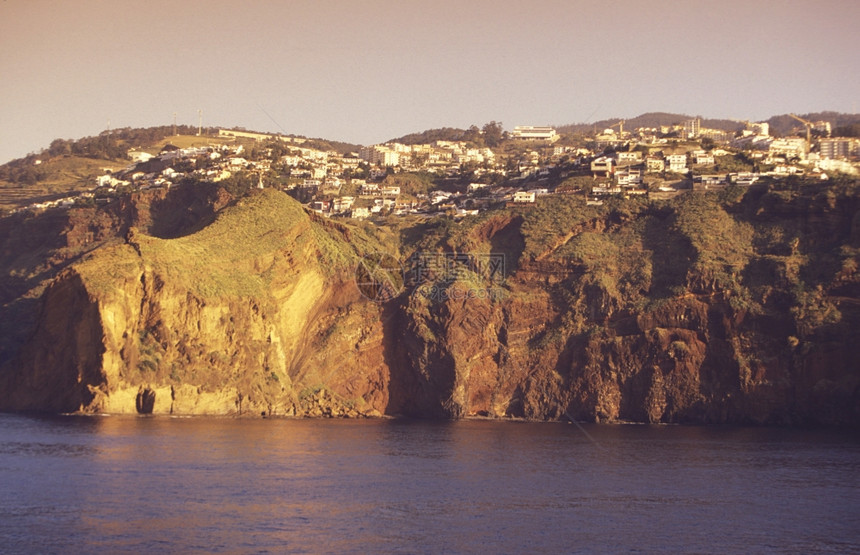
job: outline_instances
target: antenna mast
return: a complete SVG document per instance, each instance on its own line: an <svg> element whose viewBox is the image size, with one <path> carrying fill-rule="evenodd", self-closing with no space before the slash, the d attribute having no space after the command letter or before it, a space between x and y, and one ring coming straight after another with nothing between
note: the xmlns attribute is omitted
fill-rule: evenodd
<svg viewBox="0 0 860 555"><path fill-rule="evenodd" d="M173 134L174 136L177 134L176 131L176 121L177 113L175 112L173 112Z"/></svg>
<svg viewBox="0 0 860 555"><path fill-rule="evenodd" d="M200 136L202 135L202 113L203 113L202 109L198 109L198 131L197 135Z"/></svg>

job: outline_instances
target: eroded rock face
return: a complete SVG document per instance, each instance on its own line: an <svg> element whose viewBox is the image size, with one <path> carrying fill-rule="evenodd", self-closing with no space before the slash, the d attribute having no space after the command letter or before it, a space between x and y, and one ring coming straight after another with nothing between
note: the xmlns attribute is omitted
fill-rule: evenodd
<svg viewBox="0 0 860 555"><path fill-rule="evenodd" d="M216 213L235 199L216 184L174 185L171 189L152 189L120 197L105 205L46 211L41 213L22 213L0 218L0 366L15 357L38 323L38 300L49 283L66 268L79 261L90 252L109 243L123 241L132 226L154 237L178 237L192 232L210 223Z"/></svg>
<svg viewBox="0 0 860 555"><path fill-rule="evenodd" d="M64 279L58 281L45 292L35 339L25 346L21 357L27 364L1 374L0 381L3 407L7 410L39 410L55 412L72 412L89 405L94 400L89 385L104 382L102 361L104 352L103 333L98 303L88 292L79 275L70 272Z"/></svg>
<svg viewBox="0 0 860 555"><path fill-rule="evenodd" d="M236 207L242 218L260 218L260 225L242 236L229 217L208 227L202 234L164 241L131 229L126 244L105 247L96 255L64 271L46 291L39 327L20 357L15 370L7 372L2 405L8 410L43 410L121 413L252 414L291 415L303 413L305 396L325 385L333 402L350 406L352 414L380 414L386 409L386 369L382 363L382 337L378 306L363 299L347 273L345 277L325 264L316 227L298 205L284 195L272 192L247 200L247 206Z"/></svg>
<svg viewBox="0 0 860 555"><path fill-rule="evenodd" d="M778 221L762 240L723 211L693 203L716 231L702 233L671 211L594 217L529 252L523 237L529 214L490 218L459 244L451 240L440 247L505 252L509 266L504 284L457 280L435 282L432 295L413 285L385 304L364 299L354 281L354 266L363 251L384 247L356 228L315 219L282 194L268 190L220 213L216 221L193 235L164 240L131 228L124 243L105 247L64 271L45 292L37 330L11 369L0 375L0 409L123 413L273 415L326 417L396 415L438 418L479 416L555 419L568 415L586 421L804 424L860 424L860 336L860 273L852 253L831 263L843 265L818 288L797 289L797 282L816 268L798 252L816 248L814 237L837 236L858 247L856 207L823 202L800 208L774 200ZM783 233L795 225L804 229L794 238ZM491 287L494 294L474 294Z"/></svg>

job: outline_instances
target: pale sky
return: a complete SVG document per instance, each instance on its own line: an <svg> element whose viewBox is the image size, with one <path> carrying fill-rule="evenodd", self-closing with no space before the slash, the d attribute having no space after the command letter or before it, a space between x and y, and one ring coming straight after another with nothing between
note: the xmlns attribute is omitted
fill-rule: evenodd
<svg viewBox="0 0 860 555"><path fill-rule="evenodd" d="M0 163L46 148L54 138L77 139L111 128L171 125L175 111L179 123L196 125L200 109L206 126L234 126L368 144L431 128L479 126L494 119L510 130L516 125L561 125L658 111L757 120L788 112L803 113L826 110L858 112L860 93L860 1L686 0L357 0L230 1L0 0Z"/></svg>

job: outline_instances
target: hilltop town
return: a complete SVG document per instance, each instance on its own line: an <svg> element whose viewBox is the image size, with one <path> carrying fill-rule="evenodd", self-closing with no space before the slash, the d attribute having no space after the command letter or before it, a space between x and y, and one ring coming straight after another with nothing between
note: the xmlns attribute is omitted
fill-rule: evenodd
<svg viewBox="0 0 860 555"><path fill-rule="evenodd" d="M575 420L600 421L857 425L859 421L860 213L856 115L830 121L801 116L793 130L783 121L715 123L688 117L670 125L643 125L643 117L581 129L519 126L507 132L493 121L482 128L430 130L369 147L233 129L176 128L122 129L75 141L55 140L46 151L0 166L0 208L13 213L0 218L0 409L64 412L318 416L403 415L438 418L509 417L552 420L568 411Z"/></svg>
<svg viewBox="0 0 860 555"><path fill-rule="evenodd" d="M167 138L159 148L129 148L127 166L105 169L83 192L23 205L16 210L35 210L106 202L124 192L171 187L181 183L222 182L241 189L273 187L284 190L311 209L326 216L363 219L394 215L448 216L457 218L513 203L526 206L544 195L582 195L590 205L599 205L611 198L670 198L688 191L751 185L762 180L780 180L792 176L825 181L835 175L857 175L860 164L860 139L836 136L830 121L811 121L792 115L799 123L794 135L776 137L765 122L740 122L736 132L704 127L698 118L658 127L624 128L625 121L585 134L561 134L553 127L519 126L508 132L495 122L464 132L460 140L434 140L424 143L387 142L344 152L319 147L319 142L297 137L225 128ZM40 165L46 157L34 156L31 164Z"/></svg>

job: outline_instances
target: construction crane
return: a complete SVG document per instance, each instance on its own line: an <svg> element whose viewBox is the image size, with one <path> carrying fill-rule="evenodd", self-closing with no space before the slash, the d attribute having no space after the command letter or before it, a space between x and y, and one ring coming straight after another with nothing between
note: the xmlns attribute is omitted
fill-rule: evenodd
<svg viewBox="0 0 860 555"><path fill-rule="evenodd" d="M625 122L625 120L621 120L615 124L608 126L611 128L613 128L617 126L619 129L619 136L623 136L623 126Z"/></svg>
<svg viewBox="0 0 860 555"><path fill-rule="evenodd" d="M790 112L789 116L800 122L804 124L806 128L806 133L807 149L811 144L811 131L815 124L796 115Z"/></svg>

